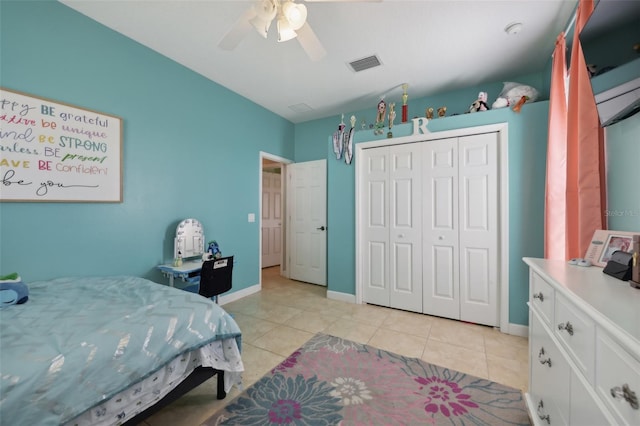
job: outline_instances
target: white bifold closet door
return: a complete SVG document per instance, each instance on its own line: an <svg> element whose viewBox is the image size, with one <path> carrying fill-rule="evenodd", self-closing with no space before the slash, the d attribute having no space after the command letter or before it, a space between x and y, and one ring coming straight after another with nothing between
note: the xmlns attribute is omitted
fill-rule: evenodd
<svg viewBox="0 0 640 426"><path fill-rule="evenodd" d="M422 312L422 274L421 267L422 235L420 210L421 174L420 170L422 158L420 144L407 144L364 150L360 160L363 165L363 201L364 241L363 254L365 258L363 274L363 300L368 303L375 304L417 312Z"/></svg>
<svg viewBox="0 0 640 426"><path fill-rule="evenodd" d="M495 326L499 325L498 305L498 168L497 133L489 133L424 143L422 171L424 176L422 204L423 214L423 307L425 313L477 323Z"/></svg>
<svg viewBox="0 0 640 426"><path fill-rule="evenodd" d="M498 216L499 202L498 173L499 169L498 146L498 133L493 132L459 137L364 149L360 157L360 243L363 302L494 326L499 326L499 239Z"/></svg>

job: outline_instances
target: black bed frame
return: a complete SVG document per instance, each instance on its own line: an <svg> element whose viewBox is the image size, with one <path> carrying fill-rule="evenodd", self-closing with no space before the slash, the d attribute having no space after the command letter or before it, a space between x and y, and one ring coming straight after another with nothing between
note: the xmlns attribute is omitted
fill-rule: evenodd
<svg viewBox="0 0 640 426"><path fill-rule="evenodd" d="M224 371L215 369L211 367L205 367L199 366L185 379L159 401L155 404L124 423L123 426L134 426L139 424L144 420L167 406L175 401L185 394L215 375L217 375L217 399L220 400L226 398L226 393L224 389Z"/></svg>

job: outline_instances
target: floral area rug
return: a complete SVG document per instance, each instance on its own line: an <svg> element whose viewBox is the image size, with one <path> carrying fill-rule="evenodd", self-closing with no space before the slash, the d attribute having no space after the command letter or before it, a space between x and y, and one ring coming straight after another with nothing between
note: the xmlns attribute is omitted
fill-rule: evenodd
<svg viewBox="0 0 640 426"><path fill-rule="evenodd" d="M529 419L520 390L442 367L329 335L317 334L280 364L233 400L222 410L206 421L204 425L473 425L530 425Z"/></svg>

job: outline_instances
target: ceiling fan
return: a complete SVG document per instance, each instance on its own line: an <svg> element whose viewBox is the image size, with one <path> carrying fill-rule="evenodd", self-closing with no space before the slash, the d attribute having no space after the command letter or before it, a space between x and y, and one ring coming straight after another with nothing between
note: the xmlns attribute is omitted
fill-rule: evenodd
<svg viewBox="0 0 640 426"><path fill-rule="evenodd" d="M266 39L273 20L277 21L277 28L278 42L282 42L297 38L303 48L311 60L318 61L326 55L326 51L306 20L307 16L307 10L304 4L297 3L293 0L259 0L245 11L236 23L217 45L224 50L233 50L253 28ZM344 2L360 1L379 2L383 0L304 0L308 2Z"/></svg>

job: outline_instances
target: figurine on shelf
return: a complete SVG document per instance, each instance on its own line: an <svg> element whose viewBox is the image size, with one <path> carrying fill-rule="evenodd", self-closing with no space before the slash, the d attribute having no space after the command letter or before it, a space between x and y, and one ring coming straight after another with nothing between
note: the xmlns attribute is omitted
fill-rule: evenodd
<svg viewBox="0 0 640 426"><path fill-rule="evenodd" d="M393 136L391 129L392 129L393 125L393 120L394 122L396 116L395 107L395 103L391 103L390 105L389 112L389 119L388 117L389 123L389 130L387 134L387 138L392 138Z"/></svg>
<svg viewBox="0 0 640 426"><path fill-rule="evenodd" d="M346 124L345 126L344 121L344 114L342 114L342 118L337 130L333 133L332 137L333 143L333 149L335 156L336 154L336 159L340 160L342 158L344 147L344 136Z"/></svg>
<svg viewBox="0 0 640 426"><path fill-rule="evenodd" d="M425 114L426 118L430 120L433 119L434 115L434 108L432 107L430 107L426 109Z"/></svg>
<svg viewBox="0 0 640 426"><path fill-rule="evenodd" d="M378 135L383 133L384 124L386 112L386 104L383 99L381 99L377 107L377 113L375 127L374 134Z"/></svg>
<svg viewBox="0 0 640 426"><path fill-rule="evenodd" d="M479 92L478 99L472 103L470 107L469 112L473 113L474 112L485 111L489 110L489 108L486 102L487 102L487 92Z"/></svg>
<svg viewBox="0 0 640 426"><path fill-rule="evenodd" d="M345 133L344 148L344 156L346 164L351 164L353 156L353 136L355 132L356 118L353 114L350 119L351 128L348 133Z"/></svg>
<svg viewBox="0 0 640 426"><path fill-rule="evenodd" d="M408 107L407 103L408 97L407 88L408 90L408 83L407 85L406 83L402 85L403 91L402 99L403 103L402 108L402 123L404 123L408 121Z"/></svg>
<svg viewBox="0 0 640 426"><path fill-rule="evenodd" d="M445 117L447 109L447 107L445 106L438 108L437 113L439 118Z"/></svg>

